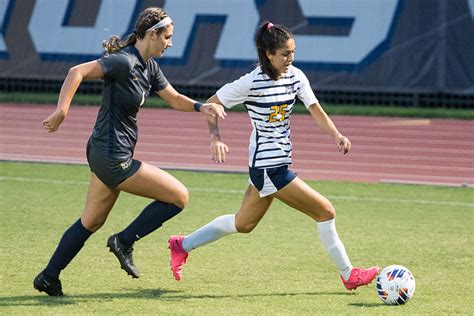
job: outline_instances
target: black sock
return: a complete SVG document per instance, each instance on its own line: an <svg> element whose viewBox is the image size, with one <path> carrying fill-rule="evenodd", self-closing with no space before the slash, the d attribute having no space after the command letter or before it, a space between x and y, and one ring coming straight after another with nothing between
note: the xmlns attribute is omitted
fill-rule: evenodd
<svg viewBox="0 0 474 316"><path fill-rule="evenodd" d="M58 279L60 273L78 253L92 233L83 226L80 219L65 231L52 257L43 272L47 278L54 280Z"/></svg>
<svg viewBox="0 0 474 316"><path fill-rule="evenodd" d="M121 232L118 235L119 241L129 248L137 240L144 237L162 226L162 224L176 215L183 209L176 206L176 205L159 201L154 201L149 204L133 222Z"/></svg>

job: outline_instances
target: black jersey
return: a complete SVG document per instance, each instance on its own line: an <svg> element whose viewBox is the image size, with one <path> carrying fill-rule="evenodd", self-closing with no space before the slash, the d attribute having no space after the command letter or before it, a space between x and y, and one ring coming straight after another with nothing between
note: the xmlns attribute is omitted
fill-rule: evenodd
<svg viewBox="0 0 474 316"><path fill-rule="evenodd" d="M159 91L163 89L169 84L156 61L151 58L145 63L134 46L128 46L115 53L98 59L104 73L104 89L102 102L90 140L91 150L114 160L126 160L132 156L137 140L138 133L136 115L151 91Z"/></svg>

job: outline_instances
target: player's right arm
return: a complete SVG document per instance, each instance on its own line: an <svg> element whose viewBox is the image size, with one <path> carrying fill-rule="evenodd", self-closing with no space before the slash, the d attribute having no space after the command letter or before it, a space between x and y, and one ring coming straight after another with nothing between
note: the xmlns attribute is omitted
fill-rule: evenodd
<svg viewBox="0 0 474 316"><path fill-rule="evenodd" d="M228 109L243 102L249 93L252 82L252 78L251 74L247 74L232 82L226 84L217 91L218 92L206 101L209 103L215 103L226 106ZM225 157L229 150L228 146L221 141L218 125L218 118L217 117L208 117L208 125L211 138L211 147L212 159L217 163L221 163L225 161Z"/></svg>
<svg viewBox="0 0 474 316"><path fill-rule="evenodd" d="M71 67L62 85L58 99L56 110L46 119L43 122L43 127L48 130L49 133L57 131L60 125L66 117L73 98L79 86L83 80L96 79L101 79L105 76L103 70L97 60Z"/></svg>
<svg viewBox="0 0 474 316"><path fill-rule="evenodd" d="M207 119L208 121L208 126L211 139L210 142L210 147L212 156L212 160L217 163L221 163L225 161L225 155L230 151L227 145L221 141L218 125L218 117L217 115L213 117L209 115ZM208 103L213 103L222 104L216 95L214 95L206 101Z"/></svg>

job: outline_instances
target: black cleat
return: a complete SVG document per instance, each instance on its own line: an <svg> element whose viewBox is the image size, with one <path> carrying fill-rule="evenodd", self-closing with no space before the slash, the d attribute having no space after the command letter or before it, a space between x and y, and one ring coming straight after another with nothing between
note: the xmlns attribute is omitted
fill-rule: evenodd
<svg viewBox="0 0 474 316"><path fill-rule="evenodd" d="M50 296L58 297L62 297L63 295L61 282L58 278L58 280L51 280L47 279L43 273L42 271L34 280L33 283L34 288L38 290L40 292L44 292Z"/></svg>
<svg viewBox="0 0 474 316"><path fill-rule="evenodd" d="M130 275L134 278L139 278L139 272L134 264L132 255L133 247L129 247L127 248L121 244L118 238L118 233L109 237L107 241L107 246L112 253L116 256L120 263L122 269L126 271L128 275Z"/></svg>

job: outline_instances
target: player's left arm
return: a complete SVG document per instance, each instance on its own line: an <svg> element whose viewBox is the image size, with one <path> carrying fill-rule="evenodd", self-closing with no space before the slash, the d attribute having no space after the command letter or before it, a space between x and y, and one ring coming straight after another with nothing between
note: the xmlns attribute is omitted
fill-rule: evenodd
<svg viewBox="0 0 474 316"><path fill-rule="evenodd" d="M349 152L351 148L351 144L348 138L342 135L338 130L333 122L318 102L314 103L308 109L313 119L320 128L327 134L334 138L339 151L345 154Z"/></svg>
<svg viewBox="0 0 474 316"><path fill-rule="evenodd" d="M198 102L176 91L170 84L169 84L162 90L155 92L172 107L175 109L180 111L191 112L195 111L195 104ZM227 114L221 104L213 103L208 102L201 105L198 111L210 117L219 117L224 119Z"/></svg>

